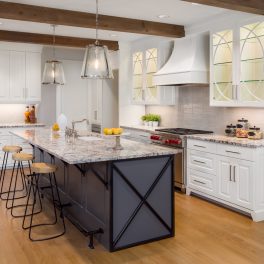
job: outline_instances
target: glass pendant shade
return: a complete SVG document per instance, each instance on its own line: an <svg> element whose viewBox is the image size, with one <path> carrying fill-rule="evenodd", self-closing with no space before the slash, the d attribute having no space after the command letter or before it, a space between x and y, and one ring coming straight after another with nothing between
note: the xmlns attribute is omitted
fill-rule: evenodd
<svg viewBox="0 0 264 264"><path fill-rule="evenodd" d="M113 78L112 68L111 67L109 58L108 47L94 44L92 45L88 45L86 48L83 64L81 75L81 78L98 79L109 79Z"/></svg>
<svg viewBox="0 0 264 264"><path fill-rule="evenodd" d="M47 84L60 85L64 85L65 83L65 78L63 69L62 62L55 60L50 60L46 61L44 69L43 76L42 84L49 85Z"/></svg>

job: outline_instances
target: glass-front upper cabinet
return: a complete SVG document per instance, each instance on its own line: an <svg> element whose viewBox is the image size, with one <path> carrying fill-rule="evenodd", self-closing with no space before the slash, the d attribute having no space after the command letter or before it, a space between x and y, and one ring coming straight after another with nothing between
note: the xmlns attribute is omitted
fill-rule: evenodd
<svg viewBox="0 0 264 264"><path fill-rule="evenodd" d="M166 42L158 43L153 47L153 43L149 41L148 43L143 42L137 43L137 47L135 45L131 51L133 67L132 65L133 72L132 79L132 104L155 105L175 105L177 98L177 91L175 86L160 86L154 85L153 80L153 76L167 61L171 54L172 48L171 43L167 41Z"/></svg>
<svg viewBox="0 0 264 264"><path fill-rule="evenodd" d="M143 102L143 79L143 52L134 52L133 55L133 86L132 97L134 102L139 102L139 103Z"/></svg>
<svg viewBox="0 0 264 264"><path fill-rule="evenodd" d="M234 65L234 30L223 30L225 31L216 32L211 35L211 104L212 102L216 105L220 105L222 104L227 105L233 103L234 99L235 90L233 65Z"/></svg>
<svg viewBox="0 0 264 264"><path fill-rule="evenodd" d="M264 107L264 21L258 21L260 22L250 23L235 27L231 29L211 33L211 71L210 94L210 105L214 106L251 107Z"/></svg>
<svg viewBox="0 0 264 264"><path fill-rule="evenodd" d="M248 104L252 106L264 105L264 22L259 22L240 27L240 78L239 91L240 99L244 104Z"/></svg>

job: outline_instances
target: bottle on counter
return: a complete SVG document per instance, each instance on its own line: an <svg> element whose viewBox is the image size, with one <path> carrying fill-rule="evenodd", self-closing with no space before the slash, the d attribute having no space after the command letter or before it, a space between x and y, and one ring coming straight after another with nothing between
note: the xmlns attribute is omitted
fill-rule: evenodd
<svg viewBox="0 0 264 264"><path fill-rule="evenodd" d="M248 138L254 140L259 140L263 138L263 134L261 130L260 132L260 128L253 126L255 127L251 127L249 130L248 134Z"/></svg>
<svg viewBox="0 0 264 264"><path fill-rule="evenodd" d="M37 121L36 116L35 107L36 106L32 105L30 111L29 120L30 118L30 123L36 123Z"/></svg>
<svg viewBox="0 0 264 264"><path fill-rule="evenodd" d="M24 116L25 118L24 119L25 123L30 123L30 113L29 106L26 106L26 111L25 109Z"/></svg>
<svg viewBox="0 0 264 264"><path fill-rule="evenodd" d="M249 124L248 120L244 119L244 118L240 119L239 118L236 130L236 137L239 138L247 138L248 136L249 128Z"/></svg>

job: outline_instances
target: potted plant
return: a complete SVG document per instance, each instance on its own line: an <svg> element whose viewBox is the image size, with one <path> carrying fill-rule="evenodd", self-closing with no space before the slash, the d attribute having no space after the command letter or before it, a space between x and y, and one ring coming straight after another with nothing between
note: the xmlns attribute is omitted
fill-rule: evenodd
<svg viewBox="0 0 264 264"><path fill-rule="evenodd" d="M148 125L147 122L147 117L148 116L144 115L142 116L141 117L141 118L143 125L147 126Z"/></svg>
<svg viewBox="0 0 264 264"><path fill-rule="evenodd" d="M152 124L152 114L147 114L146 117L146 121L148 126L152 126L153 122Z"/></svg>
<svg viewBox="0 0 264 264"><path fill-rule="evenodd" d="M152 116L152 123L153 127L158 127L161 119L160 115L155 115L157 114L153 115Z"/></svg>

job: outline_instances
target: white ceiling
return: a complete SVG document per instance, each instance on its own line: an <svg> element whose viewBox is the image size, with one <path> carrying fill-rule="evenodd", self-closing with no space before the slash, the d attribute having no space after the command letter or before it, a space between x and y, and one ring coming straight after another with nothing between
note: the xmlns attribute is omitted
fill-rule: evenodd
<svg viewBox="0 0 264 264"><path fill-rule="evenodd" d="M208 21L217 15L220 15L226 12L231 12L224 9L211 7L202 5L195 5L177 0L99 0L99 11L101 14L124 17L176 24L185 26L201 22ZM27 4L37 5L78 11L95 13L95 0L35 0L6 0L9 2L17 2ZM50 26L46 24L9 20L5 20L0 18L0 22L4 22L0 27L1 30L23 31L35 33L42 33L46 34L51 32ZM94 38L94 29L88 29L64 26L59 26L57 29L57 35L64 35L80 37ZM131 41L142 37L142 35L126 33L106 31L100 30L100 38L112 40L124 40ZM161 14L168 15L168 18L161 19L156 16L161 15ZM113 38L112 34L118 35Z"/></svg>

